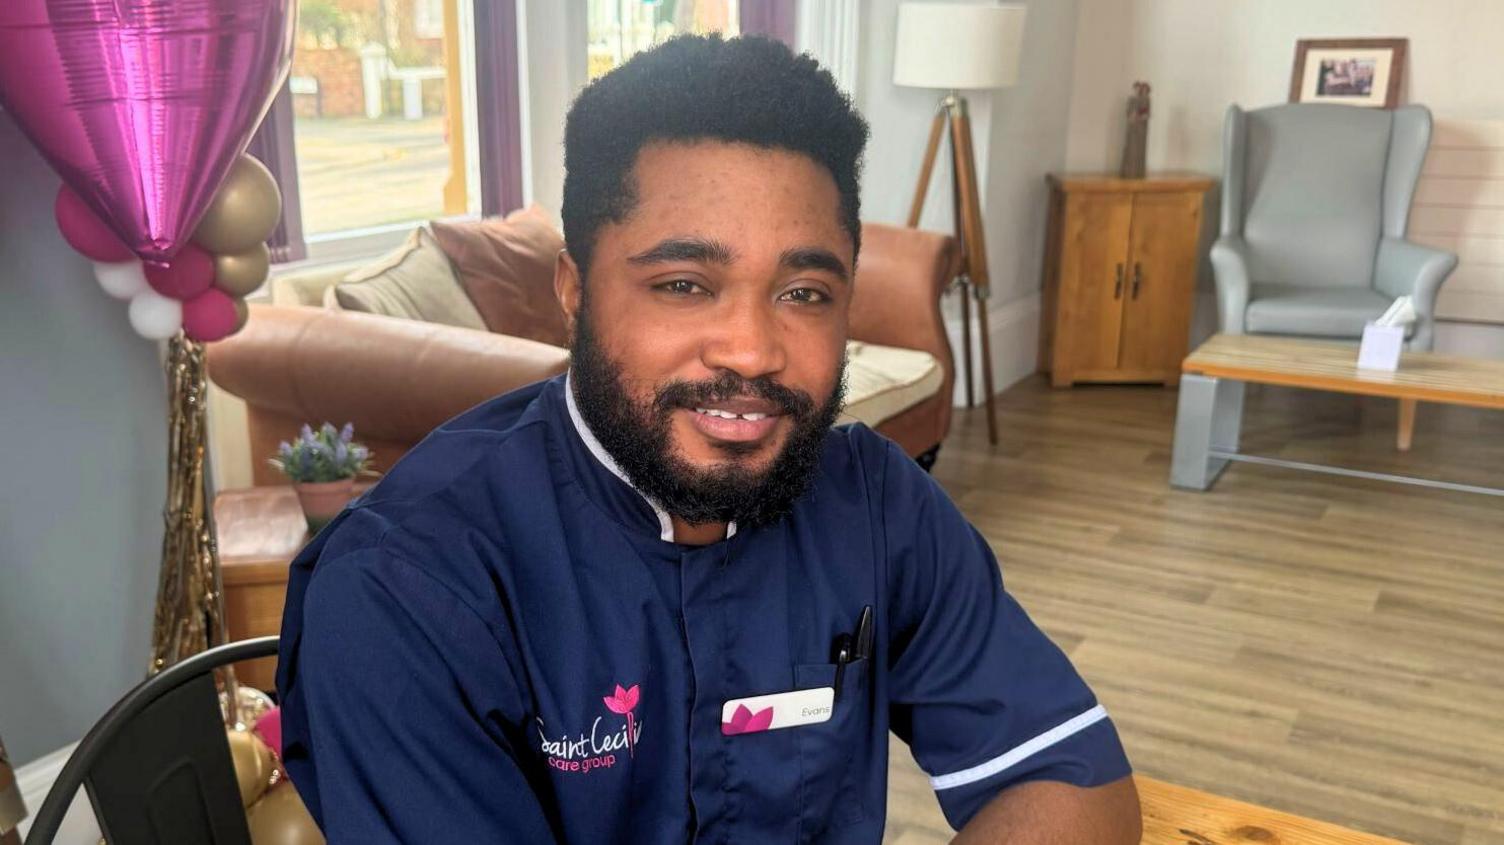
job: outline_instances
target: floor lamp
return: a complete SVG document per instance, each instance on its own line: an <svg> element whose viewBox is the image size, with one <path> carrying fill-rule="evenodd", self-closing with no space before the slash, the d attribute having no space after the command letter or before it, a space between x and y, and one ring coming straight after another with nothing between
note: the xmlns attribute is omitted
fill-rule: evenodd
<svg viewBox="0 0 1504 845"><path fill-rule="evenodd" d="M911 228L918 225L942 137L949 129L954 227L961 254L960 273L957 282L961 290L962 333L966 406L974 406L971 301L974 297L989 441L997 444L993 379L987 306L990 290L985 238L967 100L958 91L1009 87L1016 83L1026 10L1023 5L926 2L903 2L899 9L893 81L896 85L946 90L934 117L907 223Z"/></svg>

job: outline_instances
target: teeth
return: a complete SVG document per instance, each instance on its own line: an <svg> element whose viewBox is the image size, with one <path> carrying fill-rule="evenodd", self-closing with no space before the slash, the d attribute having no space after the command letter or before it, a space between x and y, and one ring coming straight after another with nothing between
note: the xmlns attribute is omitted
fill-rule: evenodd
<svg viewBox="0 0 1504 845"><path fill-rule="evenodd" d="M696 408L696 412L706 415L726 419L743 419L749 421L759 421L767 418L769 414L752 412L740 415L731 412L718 409L704 408Z"/></svg>

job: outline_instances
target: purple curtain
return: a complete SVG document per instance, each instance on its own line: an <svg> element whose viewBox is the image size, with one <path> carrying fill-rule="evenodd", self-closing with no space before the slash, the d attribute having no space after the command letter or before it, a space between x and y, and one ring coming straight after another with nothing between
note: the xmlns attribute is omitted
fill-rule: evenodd
<svg viewBox="0 0 1504 845"><path fill-rule="evenodd" d="M793 48L795 40L796 0L740 0L740 29L742 34L761 35L782 41Z"/></svg>
<svg viewBox="0 0 1504 845"><path fill-rule="evenodd" d="M248 146L247 152L265 164L275 178L282 195L282 217L268 242L273 264L301 260L307 255L302 226L294 137L292 97L288 86L285 82Z"/></svg>
<svg viewBox="0 0 1504 845"><path fill-rule="evenodd" d="M522 206L522 156L516 0L477 0L474 5L477 57L477 88L479 156L483 215L488 216L507 213Z"/></svg>

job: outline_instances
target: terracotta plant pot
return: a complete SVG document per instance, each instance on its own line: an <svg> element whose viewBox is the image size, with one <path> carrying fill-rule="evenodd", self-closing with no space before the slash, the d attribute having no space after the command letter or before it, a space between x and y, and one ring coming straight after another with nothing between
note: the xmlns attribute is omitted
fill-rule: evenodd
<svg viewBox="0 0 1504 845"><path fill-rule="evenodd" d="M310 532L316 533L336 517L355 496L355 480L351 478L329 482L307 483L295 483L294 487L307 522Z"/></svg>

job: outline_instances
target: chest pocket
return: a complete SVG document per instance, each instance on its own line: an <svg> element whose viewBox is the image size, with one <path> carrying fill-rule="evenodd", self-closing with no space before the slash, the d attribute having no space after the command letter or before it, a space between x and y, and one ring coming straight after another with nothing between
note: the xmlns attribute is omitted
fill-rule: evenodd
<svg viewBox="0 0 1504 845"><path fill-rule="evenodd" d="M820 842L825 833L863 820L869 813L864 786L870 780L872 688L869 678L869 660L861 659L846 665L830 720L792 729L798 738L801 785L801 810L799 839L801 843ZM835 685L836 664L820 663L795 665L796 688L813 688Z"/></svg>

